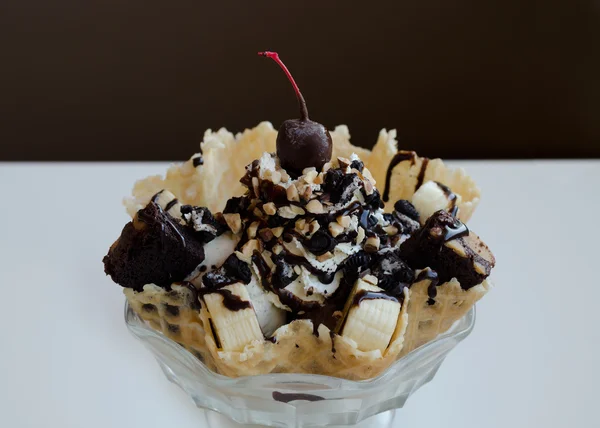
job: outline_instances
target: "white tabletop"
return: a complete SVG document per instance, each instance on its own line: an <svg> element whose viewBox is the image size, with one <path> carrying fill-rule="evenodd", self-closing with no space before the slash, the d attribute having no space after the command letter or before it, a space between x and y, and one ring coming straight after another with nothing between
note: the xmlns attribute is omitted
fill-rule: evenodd
<svg viewBox="0 0 600 428"><path fill-rule="evenodd" d="M0 164L0 284L3 300L0 312L0 427L96 428L117 427L202 427L203 414L173 385L166 380L152 356L126 330L122 314L124 298L119 287L103 274L102 258L128 218L120 204L135 179L165 171L165 164ZM600 285L598 279L600 228L600 161L547 162L453 162L465 167L483 189L483 199L470 225L494 251L498 264L492 276L496 286L478 305L478 319L474 332L450 354L433 381L411 397L399 415L399 426L422 427L598 427L597 410L600 350Z"/></svg>

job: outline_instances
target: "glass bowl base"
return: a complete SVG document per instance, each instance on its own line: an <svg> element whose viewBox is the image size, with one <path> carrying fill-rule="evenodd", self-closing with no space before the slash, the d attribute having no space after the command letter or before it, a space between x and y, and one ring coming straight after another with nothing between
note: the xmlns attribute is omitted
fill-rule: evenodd
<svg viewBox="0 0 600 428"><path fill-rule="evenodd" d="M369 426L386 427L398 423L399 412L393 411L403 407L409 396L432 379L448 353L472 331L475 321L475 311L474 307L445 333L400 358L376 378L364 381L353 381L341 378L311 374L273 373L256 376L230 378L213 372L197 358L177 343L155 330L139 317L127 304L125 310L127 327L154 355L167 378L181 388L202 410L200 415L210 427L268 426L297 428L323 426Z"/></svg>
<svg viewBox="0 0 600 428"><path fill-rule="evenodd" d="M371 417L355 425L327 425L334 428L350 427L351 426L355 428L367 428L371 427L386 428L397 425L399 419L397 410L394 409ZM265 425L254 425L240 424L232 420L226 416L217 412L209 410L203 410L206 426L210 428L259 428L268 427ZM314 425L315 427L324 425Z"/></svg>

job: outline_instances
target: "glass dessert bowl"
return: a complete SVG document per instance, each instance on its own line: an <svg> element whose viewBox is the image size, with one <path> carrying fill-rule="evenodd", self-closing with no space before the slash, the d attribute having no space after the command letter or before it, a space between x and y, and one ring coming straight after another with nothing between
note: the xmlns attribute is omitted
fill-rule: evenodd
<svg viewBox="0 0 600 428"><path fill-rule="evenodd" d="M480 191L465 171L449 169L441 160L419 157L415 152L400 150L393 131L382 131L372 151L352 145L345 125L330 132L322 125L309 119L306 104L292 78L275 53L265 52L282 66L296 91L302 118L284 121L278 132L268 121L235 136L224 130L206 133L199 151L189 161L170 167L165 177L153 176L137 182L125 204L131 217L103 260L105 271L122 288L127 299L125 318L130 331L152 351L169 379L180 386L199 406L239 422L275 426L352 425L403 406L409 395L433 377L447 353L472 331L475 304L492 286L487 279L496 261L488 247L466 224L478 203ZM223 427L225 419L208 423Z"/></svg>
<svg viewBox="0 0 600 428"><path fill-rule="evenodd" d="M125 321L129 331L151 351L168 379L183 389L199 408L214 411L238 423L282 427L301 427L357 424L370 417L403 407L408 397L433 378L448 353L472 332L475 322L475 308L473 307L446 332L398 359L378 377L364 381L354 381L328 376L304 374L276 373L254 376L232 378L218 374L212 371L186 349L151 327L126 303L125 308ZM389 415L377 421L377 427L389 426L393 418ZM214 422L215 426L225 426L225 418Z"/></svg>

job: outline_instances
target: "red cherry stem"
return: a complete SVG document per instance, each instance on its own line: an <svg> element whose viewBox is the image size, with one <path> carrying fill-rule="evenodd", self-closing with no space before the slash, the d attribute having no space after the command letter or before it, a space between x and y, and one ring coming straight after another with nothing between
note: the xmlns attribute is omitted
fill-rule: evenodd
<svg viewBox="0 0 600 428"><path fill-rule="evenodd" d="M276 52L265 51L263 52L258 52L258 55L270 58L274 60L282 69L291 83L296 94L298 101L300 109L301 120L305 121L309 119L307 110L306 103L296 83L288 69L281 60Z"/></svg>

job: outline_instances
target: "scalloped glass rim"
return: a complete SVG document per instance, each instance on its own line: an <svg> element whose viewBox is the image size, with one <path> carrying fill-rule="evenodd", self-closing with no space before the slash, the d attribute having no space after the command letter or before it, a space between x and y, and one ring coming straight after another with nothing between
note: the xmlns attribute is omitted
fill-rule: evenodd
<svg viewBox="0 0 600 428"><path fill-rule="evenodd" d="M374 378L362 381L354 381L322 375L279 373L233 378L218 374L210 370L196 357L180 345L152 328L136 314L126 301L125 306L125 321L129 331L153 353L168 379L182 388L193 399L197 406L223 413L229 407L227 416L240 423L255 423L280 426L287 426L287 418L307 417L311 426L310 417L316 412L325 412L318 423L323 425L331 423L356 423L373 415L403 406L407 398L420 387L432 379L448 352L472 332L475 322L475 307L472 308L445 333L400 358L381 374ZM322 407L323 401L310 402L300 401L285 403L277 402L278 407L275 411L264 402L274 402L271 394L276 391L290 393L317 394L330 406L340 400L359 400L348 410L350 417L341 417L338 410ZM286 419L272 421L264 415L286 414ZM283 406L292 408L292 412L279 412ZM303 426L307 423L295 422L292 426ZM215 397L205 396L214 393ZM327 412L332 412L329 419Z"/></svg>

